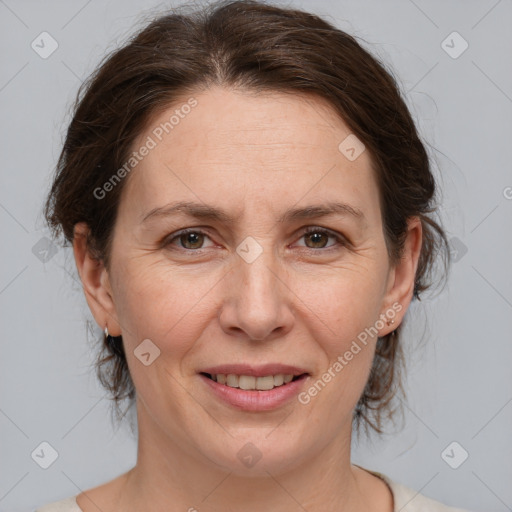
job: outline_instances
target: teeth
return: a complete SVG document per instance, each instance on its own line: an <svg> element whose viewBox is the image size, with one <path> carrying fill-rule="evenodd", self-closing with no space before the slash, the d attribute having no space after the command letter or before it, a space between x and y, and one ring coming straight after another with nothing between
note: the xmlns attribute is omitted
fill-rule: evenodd
<svg viewBox="0 0 512 512"><path fill-rule="evenodd" d="M238 377L238 386L235 387L238 387L244 390L252 390L256 389L256 377L252 376L243 376L243 375Z"/></svg>
<svg viewBox="0 0 512 512"><path fill-rule="evenodd" d="M252 376L229 374L218 374L216 375L211 375L212 379L220 384L224 384L230 387L243 389L244 390L259 390L263 391L272 389L288 383L293 380L293 375L289 374L286 375L280 374L273 376L256 377Z"/></svg>
<svg viewBox="0 0 512 512"><path fill-rule="evenodd" d="M283 384L284 382L284 376L285 375L281 374L273 377L274 381L274 386L279 386Z"/></svg>
<svg viewBox="0 0 512 512"><path fill-rule="evenodd" d="M274 388L275 387L274 378L273 376L268 376L264 377L260 377L256 378L255 386L257 390L270 390Z"/></svg>
<svg viewBox="0 0 512 512"><path fill-rule="evenodd" d="M238 388L239 386L239 381L238 376L232 374L228 374L230 375L227 375L226 385L227 385L230 387L234 387Z"/></svg>

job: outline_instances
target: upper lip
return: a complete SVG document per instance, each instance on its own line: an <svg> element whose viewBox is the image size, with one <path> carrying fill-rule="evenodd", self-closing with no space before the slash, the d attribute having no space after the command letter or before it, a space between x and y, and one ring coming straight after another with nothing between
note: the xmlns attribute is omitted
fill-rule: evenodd
<svg viewBox="0 0 512 512"><path fill-rule="evenodd" d="M199 373L207 373L211 375L225 374L244 375L258 377L262 377L280 374L298 376L309 372L305 369L294 366L275 363L270 363L264 365L256 366L248 364L226 364L202 369Z"/></svg>

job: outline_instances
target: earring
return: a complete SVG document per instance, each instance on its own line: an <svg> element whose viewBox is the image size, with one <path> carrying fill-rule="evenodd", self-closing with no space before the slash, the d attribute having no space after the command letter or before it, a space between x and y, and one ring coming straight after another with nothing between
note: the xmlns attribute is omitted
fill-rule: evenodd
<svg viewBox="0 0 512 512"><path fill-rule="evenodd" d="M387 321L387 325L389 326L393 324L394 324L394 319L388 319Z"/></svg>
<svg viewBox="0 0 512 512"><path fill-rule="evenodd" d="M116 337L109 335L108 331L108 327L106 326L104 330L104 333L106 337L106 342L107 344L116 355L120 356L124 356L124 352L122 342L118 345L118 341L120 341L120 336Z"/></svg>

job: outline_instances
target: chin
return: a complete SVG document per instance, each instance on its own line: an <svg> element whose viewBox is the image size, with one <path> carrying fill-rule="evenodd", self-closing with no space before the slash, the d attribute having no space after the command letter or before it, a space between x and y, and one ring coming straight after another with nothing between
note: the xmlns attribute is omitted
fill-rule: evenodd
<svg viewBox="0 0 512 512"><path fill-rule="evenodd" d="M280 433L277 421L272 427L261 428L255 427L245 427L229 430L231 437L228 433L220 443L211 442L205 447L204 456L219 467L235 475L243 477L263 477L268 478L269 473L275 475L288 471L299 465L307 449L299 439L292 437L285 431ZM218 445L214 448L214 443Z"/></svg>

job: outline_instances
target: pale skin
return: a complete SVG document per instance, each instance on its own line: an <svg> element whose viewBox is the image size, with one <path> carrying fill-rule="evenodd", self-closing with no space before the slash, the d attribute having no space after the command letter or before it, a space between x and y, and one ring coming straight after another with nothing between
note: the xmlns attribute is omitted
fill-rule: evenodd
<svg viewBox="0 0 512 512"><path fill-rule="evenodd" d="M115 336L122 334L130 372L137 391L138 459L134 469L110 482L80 494L77 500L83 512L223 510L292 512L359 511L392 512L392 492L382 480L350 463L351 416L369 375L377 338L373 338L306 406L295 399L271 412L242 412L216 399L197 375L204 366L228 363L285 363L306 368L310 374L305 390L344 354L359 333L372 325L395 304L402 305L391 326L379 324L378 336L385 336L401 323L411 301L421 244L421 222L411 218L402 260L393 266L386 251L377 186L368 150L350 162L337 147L352 132L327 103L314 97L281 94L262 95L218 87L194 94L198 105L143 159L126 179L115 225L110 270L91 256L84 243L85 224L76 224L74 254L88 304L99 326ZM234 218L232 223L177 214L141 221L151 210L176 201L191 201L221 209ZM343 202L363 212L364 220L348 214L276 222L288 209L328 203ZM133 352L144 339L150 339L162 351L150 366L142 365ZM250 235L263 250L256 260L248 264L235 250ZM236 455L249 441L258 449L262 459L249 469ZM154 118L132 147L140 148L153 128L168 119L180 103ZM322 236L303 233L306 227L324 228L332 233ZM196 238L171 236L186 228L196 228ZM336 242L336 233L349 242L344 246Z"/></svg>

